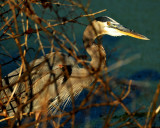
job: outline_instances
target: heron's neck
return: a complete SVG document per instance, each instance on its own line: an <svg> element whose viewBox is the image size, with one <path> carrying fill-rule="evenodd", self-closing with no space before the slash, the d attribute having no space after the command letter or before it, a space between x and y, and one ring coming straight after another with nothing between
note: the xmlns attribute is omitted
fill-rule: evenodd
<svg viewBox="0 0 160 128"><path fill-rule="evenodd" d="M99 35L97 31L97 33L94 31L92 26L90 25L88 26L87 27L84 32L83 38L83 42L86 50L91 57L91 61L90 64L93 68L97 70L98 69L102 70L105 67L106 63L106 54L104 49L102 45L98 45L94 43L94 41L100 34Z"/></svg>

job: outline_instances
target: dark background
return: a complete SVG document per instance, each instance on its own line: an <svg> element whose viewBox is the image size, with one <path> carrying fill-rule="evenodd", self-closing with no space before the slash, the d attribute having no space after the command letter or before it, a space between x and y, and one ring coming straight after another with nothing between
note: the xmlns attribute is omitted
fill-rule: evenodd
<svg viewBox="0 0 160 128"><path fill-rule="evenodd" d="M99 11L107 8L107 11L100 14L96 15L96 17L101 16L108 16L114 19L123 25L131 29L132 29L141 34L144 35L150 39L149 41L140 40L129 37L120 37L116 38L107 36L103 37L103 44L108 54L108 60L107 65L109 66L118 61L119 60L123 60L132 56L136 55L140 56L128 64L117 69L112 71L110 74L115 76L118 78L125 78L135 80L140 83L132 93L132 98L128 99L130 102L129 107L130 105L131 110L135 110L137 108L141 106L146 106L146 110L147 110L151 102L156 89L158 83L160 79L160 46L159 42L160 38L160 14L159 16L160 9L159 4L160 6L160 0L119 0L121 1L115 0L91 0L90 10L93 12ZM80 51L83 51L82 37L85 27L78 24L76 24L75 27L76 42L78 47ZM18 55L18 52L15 44L10 40L0 42L0 45L4 47L15 57ZM4 76L16 68L14 65L8 65L2 67L2 75ZM0 60L4 62L9 60L5 57L0 55ZM79 21L86 24L86 18L80 18ZM34 41L30 42L30 46L36 47ZM102 118L98 118L93 120L100 123ZM117 113L121 113L121 110L117 112ZM157 125L159 119L157 118Z"/></svg>

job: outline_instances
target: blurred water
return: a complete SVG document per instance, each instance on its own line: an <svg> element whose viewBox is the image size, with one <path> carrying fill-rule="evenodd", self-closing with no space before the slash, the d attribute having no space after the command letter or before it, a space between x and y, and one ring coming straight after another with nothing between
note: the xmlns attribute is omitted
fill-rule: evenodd
<svg viewBox="0 0 160 128"><path fill-rule="evenodd" d="M135 54L140 54L141 58L138 59L130 63L111 72L111 74L118 78L122 78L131 79L142 82L147 83L148 84L141 84L142 86L135 89L132 93L135 95L136 99L129 99L130 103L132 100L131 107L136 108L143 105L148 106L152 100L155 90L160 79L160 47L159 43L160 37L159 35L160 31L160 19L159 14L160 10L159 5L160 5L160 1L152 0L140 0L142 1L136 0L129 1L123 0L119 1L107 0L101 0L97 1L93 0L91 2L90 9L94 12L105 9L108 11L101 14L95 16L102 16L106 15L113 18L119 22L123 25L138 32L139 33L144 35L151 39L149 41L145 41L136 39L129 37L119 37L117 38L106 36L103 39L103 44L106 50L108 59L107 65L109 66L119 60L127 58ZM83 49L82 38L82 34L86 26L75 25L76 29L75 30L77 46L82 53L85 53ZM10 52L13 57L18 57L18 52L16 46L11 39L6 41L0 42L0 45L6 48ZM2 67L3 76L10 72L19 66L14 63ZM33 42L32 37L28 40L30 41L29 46L37 50L38 45L34 40ZM0 63L3 64L6 62L10 61L10 58L0 55ZM28 56L28 60L32 60L34 57L34 50L30 50ZM85 23L85 17L79 20ZM3 51L1 46L0 50L1 54ZM45 43L45 38L41 40ZM50 52L47 49L46 52ZM48 41L45 45L47 46ZM94 116L97 114L93 115Z"/></svg>

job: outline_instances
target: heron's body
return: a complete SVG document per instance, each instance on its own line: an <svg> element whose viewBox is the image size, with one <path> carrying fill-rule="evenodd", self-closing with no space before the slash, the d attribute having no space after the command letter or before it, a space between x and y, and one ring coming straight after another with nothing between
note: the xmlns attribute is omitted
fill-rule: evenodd
<svg viewBox="0 0 160 128"><path fill-rule="evenodd" d="M78 68L78 66L74 59L70 56L66 54L59 52L54 52L47 54L46 57L42 57L31 62L30 65L32 67L30 75L31 75L32 79L32 92L34 96L36 94L43 89L42 93L33 101L33 107L32 111L35 111L41 108L41 103L39 102L43 102L50 99L50 98L54 98L57 96L55 88L55 83L54 85L53 79L58 77L57 81L56 79L56 83L58 86L58 90L60 91L63 86L62 85L64 78L64 77L62 74L62 69L58 66L61 65L65 64L67 65L71 65L73 69L73 67ZM15 85L16 84L19 76L20 68L18 68L6 76L2 81L2 85L5 86L11 85L11 86ZM25 103L24 99L26 94L25 93L26 89L25 84L26 81L28 85L29 83L29 81L24 79L25 73L23 73L16 89L15 93L16 95L21 97L22 98L21 102L22 104ZM17 104L15 100L13 98L6 108L8 111L9 116L14 115L13 109L11 108L11 104L15 110L16 111ZM0 93L0 100L1 98L3 103L7 103L8 100L6 96L2 90ZM9 96L10 96L12 92L15 87L15 86L11 89L5 89L5 93ZM29 106L25 107L25 113L29 112L29 109L27 109L31 106L27 105ZM28 86L29 88L30 91L30 86ZM44 87L45 85L46 83L46 87ZM52 72L53 76L51 74ZM50 84L49 82L50 80Z"/></svg>
<svg viewBox="0 0 160 128"><path fill-rule="evenodd" d="M72 96L78 95L82 90L90 85L95 79L95 75L89 71L86 67L82 68L78 67L77 62L72 58L62 53L58 52L59 53L51 53L46 56L36 60L30 63L31 67L35 67L31 71L32 84L33 90L33 95L40 94L33 101L32 107L32 111L41 111L41 110L45 101L46 105L50 99L56 99L51 104L60 104L62 103ZM94 41L98 36L107 34L113 36L117 36L128 35L137 38L147 40L149 39L144 36L130 30L124 27L114 20L108 17L100 17L95 19L91 25L87 26L84 32L83 39L84 45L86 49L91 58L91 60L88 66L91 69L93 69L92 72L96 71L100 71L105 68L106 56L105 50L101 44L95 44ZM11 85L18 80L18 76L19 68L8 75L10 76L17 75L9 79L9 85ZM26 97L22 95L24 94L18 95L17 93L26 91L26 89L23 80L19 82L18 88L21 89L19 92L17 88L17 92L16 94L17 96ZM65 71L58 67L60 65L70 65L69 71L71 70L69 74L65 76ZM8 100L2 90L0 97L5 104ZM7 110L11 109L11 104L14 104L14 107L17 107L17 102L13 101L15 103L11 103L6 106ZM24 112L29 112L29 104L28 107L24 108ZM11 92L8 88L7 95L11 95L12 91ZM7 85L3 78L3 86ZM14 114L12 109L11 111L8 111L9 115L10 113ZM25 103L27 102L23 97ZM46 57L47 59L49 61L46 61Z"/></svg>

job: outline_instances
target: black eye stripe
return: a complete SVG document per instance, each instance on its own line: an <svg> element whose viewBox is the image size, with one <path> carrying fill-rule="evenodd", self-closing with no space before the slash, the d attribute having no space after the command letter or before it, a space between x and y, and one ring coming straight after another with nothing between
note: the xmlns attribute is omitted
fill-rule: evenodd
<svg viewBox="0 0 160 128"><path fill-rule="evenodd" d="M98 17L94 20L103 22L112 21L111 19L106 16L107 17Z"/></svg>

